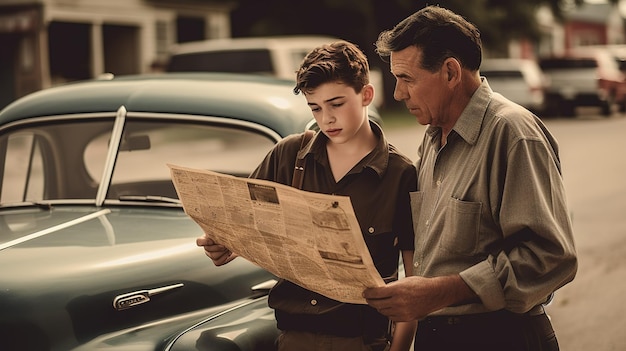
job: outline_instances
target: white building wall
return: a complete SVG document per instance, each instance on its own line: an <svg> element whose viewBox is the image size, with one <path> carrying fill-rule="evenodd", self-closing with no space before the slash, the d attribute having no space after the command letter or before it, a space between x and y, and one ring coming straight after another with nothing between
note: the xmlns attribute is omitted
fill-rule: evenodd
<svg viewBox="0 0 626 351"><path fill-rule="evenodd" d="M194 5L184 5L177 1L159 3L160 8L150 6L143 0L42 0L44 11L44 22L45 26L53 21L92 24L92 73L95 78L104 72L104 65L102 39L102 28L103 24L137 27L139 31L139 60L140 73L150 72L154 63L163 60L167 49L175 43L176 33L176 19L179 14L190 14L194 16L204 17L207 24L206 38L230 37L230 7L212 5L207 0L207 4ZM157 33L157 25L165 27L163 33Z"/></svg>
<svg viewBox="0 0 626 351"><path fill-rule="evenodd" d="M621 44L625 43L624 24L624 20L620 12L621 11L612 11L607 21L607 44Z"/></svg>

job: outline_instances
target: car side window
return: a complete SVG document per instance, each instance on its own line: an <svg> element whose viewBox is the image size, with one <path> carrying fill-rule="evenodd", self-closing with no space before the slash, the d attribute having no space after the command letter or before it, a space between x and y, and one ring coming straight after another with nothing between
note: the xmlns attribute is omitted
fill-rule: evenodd
<svg viewBox="0 0 626 351"><path fill-rule="evenodd" d="M297 71L301 63L309 52L311 50L307 49L295 49L291 51L291 61L293 65L292 67L292 71L295 72Z"/></svg>
<svg viewBox="0 0 626 351"><path fill-rule="evenodd" d="M271 57L270 51L266 49L243 49L241 50L231 50L211 51L173 55L170 60L167 70L171 72L222 72L245 73L251 73L271 75L275 74Z"/></svg>
<svg viewBox="0 0 626 351"><path fill-rule="evenodd" d="M5 140L0 142L4 145L5 151L3 154L4 158L4 162L2 178L2 186L0 194L0 203L14 203L26 201L35 201L43 199L44 187L43 160L40 144L43 140L33 132L20 132L3 137Z"/></svg>

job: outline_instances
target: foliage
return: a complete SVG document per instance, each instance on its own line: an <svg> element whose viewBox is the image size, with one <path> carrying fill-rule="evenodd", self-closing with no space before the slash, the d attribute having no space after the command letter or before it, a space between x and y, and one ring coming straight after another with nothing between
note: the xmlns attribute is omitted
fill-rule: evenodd
<svg viewBox="0 0 626 351"><path fill-rule="evenodd" d="M510 39L522 37L536 39L540 35L534 14L540 6L549 6L557 18L562 18L564 9L575 4L580 4L584 0L529 0L521 1L499 0L440 0L436 2L421 0L314 0L304 1L282 0L239 0L233 14L233 36L254 36L296 34L324 34L338 37L358 43L368 54L373 53L373 44L381 31L390 28L409 14L418 10L429 4L436 4L450 9L462 15L479 27L483 37L483 42L486 48L497 48L505 45Z"/></svg>
<svg viewBox="0 0 626 351"><path fill-rule="evenodd" d="M546 6L551 9L556 19L563 19L563 13L569 8L580 4L585 0L525 0L521 1L503 0L439 0L435 2L426 0L312 0L304 1L282 0L236 0L238 5L234 9L232 19L232 33L233 37L306 34L319 34L337 37L354 42L371 58L370 63L373 67L377 66L385 72L389 69L382 60L372 59L376 56L374 44L380 32L391 28L408 15L428 5L434 4L451 9L477 25L481 32L484 49L494 52L505 52L510 39L524 38L537 41L541 33L536 18L536 13L540 6ZM384 74L385 86L392 87L393 83L390 74ZM614 4L619 0L608 0ZM393 99L385 98L387 102Z"/></svg>

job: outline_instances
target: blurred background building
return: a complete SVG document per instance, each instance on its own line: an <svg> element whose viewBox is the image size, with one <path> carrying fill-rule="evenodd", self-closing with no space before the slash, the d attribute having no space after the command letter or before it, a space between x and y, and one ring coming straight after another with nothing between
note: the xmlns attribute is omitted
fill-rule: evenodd
<svg viewBox="0 0 626 351"><path fill-rule="evenodd" d="M242 35L317 34L331 35L356 42L369 54L373 56L372 45L381 29L386 29L408 14L425 5L422 1L406 2L365 1L356 6L351 1L339 1L329 5L322 1L302 3L293 1L209 0L0 0L0 108L20 97L37 90L72 81L93 78L109 72L118 75L157 72L167 60L169 48L177 43ZM479 10L464 11L453 6L466 6L461 2L441 1L441 6L446 6L466 16L481 28L487 56L530 58L564 53L574 46L624 43L624 17L616 1L601 3L585 3L564 9L562 18L554 12L554 6L542 5L532 9L536 30L533 35L525 36L524 28L512 21L515 16L502 19L500 25L510 23L510 28L489 28L488 23L494 23L491 18L472 18ZM281 18L271 18L265 22L257 20L261 8ZM546 0L545 3L560 4L570 2L566 0ZM317 10L311 20L303 17ZM517 27L523 34L514 36ZM233 14L240 20L233 23ZM372 65L381 60L372 60ZM247 7L247 13L241 9ZM316 33L304 33L308 30Z"/></svg>
<svg viewBox="0 0 626 351"><path fill-rule="evenodd" d="M96 77L106 72L113 72L120 75L150 72L155 65L165 60L169 46L173 43L230 36L230 14L233 4L225 1L142 0L0 0L0 106L33 91L71 81Z"/></svg>

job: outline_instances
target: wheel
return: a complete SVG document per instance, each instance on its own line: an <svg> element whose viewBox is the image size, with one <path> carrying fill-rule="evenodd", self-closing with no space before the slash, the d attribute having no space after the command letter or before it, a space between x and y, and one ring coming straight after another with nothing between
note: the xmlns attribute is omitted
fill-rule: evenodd
<svg viewBox="0 0 626 351"><path fill-rule="evenodd" d="M565 117L575 117L576 115L576 105L574 102L568 101L562 101L560 108L560 110Z"/></svg>

